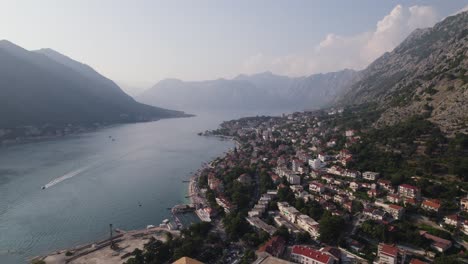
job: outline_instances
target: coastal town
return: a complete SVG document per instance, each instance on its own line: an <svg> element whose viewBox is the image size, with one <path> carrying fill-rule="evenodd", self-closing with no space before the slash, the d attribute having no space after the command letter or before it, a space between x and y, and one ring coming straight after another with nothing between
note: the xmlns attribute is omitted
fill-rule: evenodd
<svg viewBox="0 0 468 264"><path fill-rule="evenodd" d="M122 252L117 250L113 253L121 263L148 263L136 260L141 254L161 262L183 258L193 258L194 263L312 263L316 264L349 263L407 263L411 264L432 263L448 263L459 258L465 258L468 245L468 199L464 178L450 177L451 183L443 182L445 178L429 177L426 171L420 172L418 166L414 165L415 170L406 170L405 163L419 153L428 153L427 149L413 151L405 160L394 161L395 156L407 155L403 147L400 153L385 154L393 144L387 136L378 131L378 140L388 141L386 150L379 155L366 149L367 144L376 144L366 139L374 137L365 125L373 120L359 119L356 124L356 116L365 116L367 112L360 109L329 109L317 111L298 112L277 117L258 116L223 122L218 130L201 132L200 136L214 136L236 141L235 147L221 156L204 165L190 178L187 197L191 203L177 205L172 208L172 220L164 220L160 227L148 226L146 231L131 231L145 233L144 240L139 240L140 248L134 247ZM172 257L155 253L151 238L156 229L160 235L154 239L164 240L169 252L174 252ZM415 137L415 143L424 140L425 126ZM80 252L72 251L68 259L73 263L82 263L73 255ZM467 143L456 136L447 145ZM169 240L163 236L164 230L171 235ZM409 126L421 126L417 120ZM432 148L438 155L443 150ZM130 243L125 239L120 238L121 243Z"/></svg>
<svg viewBox="0 0 468 264"><path fill-rule="evenodd" d="M427 263L449 263L449 259L464 255L468 244L468 197L462 184L455 186L455 196L439 194L442 182L434 178L429 181L418 173L401 177L374 170L375 166L369 162L367 170L356 170L360 156L355 155L356 145L362 144L367 129L359 130L336 124L345 116L344 109L332 109L327 111L301 112L275 117L254 117L224 122L218 130L205 132L204 135L219 135L236 139L237 147L202 171L198 180L198 187L193 204L204 221L217 221L222 218L225 226L234 218L240 217L241 222L248 223L257 236L265 239L258 247L246 246L249 242L240 234L227 234L228 238L234 236L233 242L239 240L246 255L249 250L256 252L250 260L255 263ZM228 226L238 232L243 228ZM249 235L250 229L243 232Z"/></svg>

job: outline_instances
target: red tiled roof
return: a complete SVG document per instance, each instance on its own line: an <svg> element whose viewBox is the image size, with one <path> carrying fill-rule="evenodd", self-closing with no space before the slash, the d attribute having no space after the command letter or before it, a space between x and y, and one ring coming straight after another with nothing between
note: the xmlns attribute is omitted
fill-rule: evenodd
<svg viewBox="0 0 468 264"><path fill-rule="evenodd" d="M277 255L281 254L284 249L286 242L284 239L284 238L278 236L274 236L263 245L259 247L258 251L263 252L268 252L268 253L273 255Z"/></svg>
<svg viewBox="0 0 468 264"><path fill-rule="evenodd" d="M395 257L398 255L398 248L391 245L386 244L382 244L381 248L381 252L387 255Z"/></svg>
<svg viewBox="0 0 468 264"><path fill-rule="evenodd" d="M431 207L437 209L439 209L441 206L440 201L435 199L428 199L424 200L422 204L426 206Z"/></svg>
<svg viewBox="0 0 468 264"><path fill-rule="evenodd" d="M418 189L418 188L414 186L407 184L402 184L399 186L407 189L419 190Z"/></svg>
<svg viewBox="0 0 468 264"><path fill-rule="evenodd" d="M397 205L391 204L390 203L389 208L393 209L398 210L402 209L403 207Z"/></svg>
<svg viewBox="0 0 468 264"><path fill-rule="evenodd" d="M292 253L295 254L301 255L312 259L319 262L324 263L328 263L330 260L330 256L321 252L307 247L299 246L293 246Z"/></svg>

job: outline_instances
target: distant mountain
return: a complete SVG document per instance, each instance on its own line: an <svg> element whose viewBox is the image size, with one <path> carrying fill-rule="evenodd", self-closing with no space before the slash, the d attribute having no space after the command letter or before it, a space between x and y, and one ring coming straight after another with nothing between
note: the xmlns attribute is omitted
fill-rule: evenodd
<svg viewBox="0 0 468 264"><path fill-rule="evenodd" d="M375 103L383 113L375 125L379 126L392 125L412 116L424 114L431 121L435 123L444 131L448 133L457 132L468 132L468 77L467 73L468 65L468 12L464 12L447 18L432 28L418 29L392 51L383 55L362 71L362 78L351 86L347 92L337 99L338 104L352 104Z"/></svg>
<svg viewBox="0 0 468 264"><path fill-rule="evenodd" d="M322 74L316 74L306 77L292 78L273 74L268 72L252 75L240 75L231 80L223 79L205 81L187 82L175 79L167 79L158 83L137 98L143 102L154 105L187 110L199 109L208 110L235 110L248 109L252 110L283 109L289 109L302 110L306 108L318 108L331 102L343 90L359 78L359 73L352 70L344 70L339 72Z"/></svg>
<svg viewBox="0 0 468 264"><path fill-rule="evenodd" d="M123 92L115 83L101 75L87 65L78 62L50 49L46 49L35 51L28 51L6 40L1 40L0 45L0 128L30 125L51 124L78 124L131 122L171 117L182 116L184 113L150 106L139 103Z"/></svg>

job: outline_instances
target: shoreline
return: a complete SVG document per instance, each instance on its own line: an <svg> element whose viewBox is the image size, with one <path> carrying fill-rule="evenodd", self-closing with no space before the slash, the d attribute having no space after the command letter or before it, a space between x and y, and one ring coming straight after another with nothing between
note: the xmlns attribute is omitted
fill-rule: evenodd
<svg viewBox="0 0 468 264"><path fill-rule="evenodd" d="M160 121L165 119L184 118L191 118L197 116L193 114L183 114L185 115L171 117L161 118L156 118L151 120L119 123L99 124L95 126L88 126L76 125L73 131L69 132L65 131L68 126L58 126L56 129L63 130L63 134L57 135L46 135L26 137L18 137L14 139L0 139L0 149L9 147L22 145L25 144L43 142L57 140L63 138L85 134L95 132L99 130L110 128L122 125L126 125L144 123L155 122ZM0 132L4 130L23 129L29 127L34 127L32 126L21 126L23 127L5 128L0 128ZM42 125L45 126L46 124Z"/></svg>

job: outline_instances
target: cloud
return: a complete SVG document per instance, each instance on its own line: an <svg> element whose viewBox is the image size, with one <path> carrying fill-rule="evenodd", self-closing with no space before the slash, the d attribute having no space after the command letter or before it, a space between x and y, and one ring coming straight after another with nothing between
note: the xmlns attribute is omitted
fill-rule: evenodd
<svg viewBox="0 0 468 264"><path fill-rule="evenodd" d="M419 6L417 5L406 8L398 4L392 9L390 13L377 22L375 29L371 31L349 36L343 36L331 33L326 35L325 38L309 50L298 54L291 54L279 57L274 57L259 53L247 59L242 67L243 72L248 73L254 73L269 70L276 73L294 76L304 75L321 72L339 71L345 68L358 69L363 69L373 61L384 53L392 50L408 36L414 29L433 26L439 19L435 10L429 6Z"/></svg>

